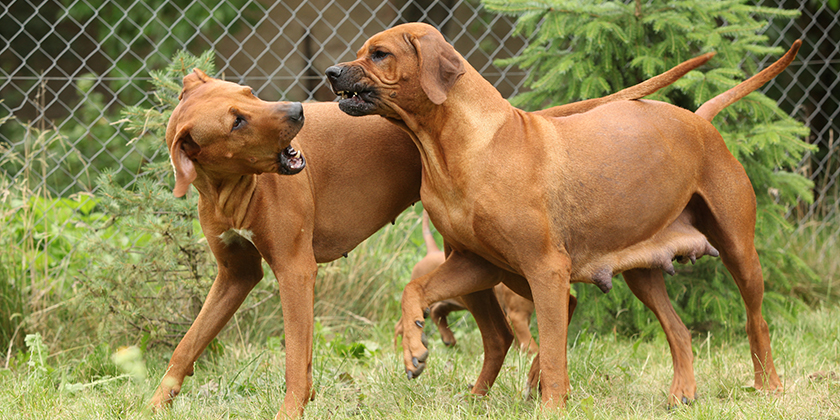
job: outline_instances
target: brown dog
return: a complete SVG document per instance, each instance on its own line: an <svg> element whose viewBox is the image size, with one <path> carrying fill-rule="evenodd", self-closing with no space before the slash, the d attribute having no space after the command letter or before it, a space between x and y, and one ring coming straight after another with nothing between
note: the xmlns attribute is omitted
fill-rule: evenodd
<svg viewBox="0 0 840 420"><path fill-rule="evenodd" d="M420 166L416 149L399 129L376 117L360 120L343 115L334 103L293 104L268 102L256 98L248 87L214 79L197 70L185 78L181 100L170 118L166 138L176 175L175 195L184 195L191 182L199 192L199 213L202 229L218 263L218 275L197 318L175 350L166 373L151 402L156 408L167 403L180 391L184 377L192 374L194 362L263 276L260 260L265 259L277 278L285 323L286 349L286 395L281 415L299 416L312 394L313 289L318 263L334 260L347 252L398 215L419 198ZM296 133L295 144L306 153L306 170L298 152L286 148ZM387 164L369 165L370 156L387 156ZM290 170L276 163L292 159ZM291 177L277 173L303 171ZM343 135L334 135L339 126Z"/></svg>
<svg viewBox="0 0 840 420"><path fill-rule="evenodd" d="M519 295L500 283L493 288L496 298L505 314L508 323L512 328L519 350L532 355L537 353L539 347L530 332L530 321L534 308L533 302ZM430 228L428 213L424 210L422 214L422 232L426 248L426 255L412 268L411 279L418 278L429 273L442 264L445 259L445 253L439 249ZM447 317L451 312L467 310L463 301L460 297L433 303L429 309L429 316L433 323L437 326L443 342L446 346L454 346L457 341L448 323ZM395 326L394 342L397 343L397 339L402 336L402 324L401 319Z"/></svg>
<svg viewBox="0 0 840 420"><path fill-rule="evenodd" d="M421 200L452 252L437 270L408 284L402 297L404 362L409 378L422 372L428 352L422 342L423 310L429 303L494 287L498 278L486 274L498 267L520 275L502 279L515 291L530 289L536 309L540 339L542 402L548 407L563 407L570 389L566 356L570 282L594 283L607 292L614 274L622 273L635 292L648 289L648 296L663 297L661 269L673 274L672 259L691 260L704 255L719 255L736 281L747 309L747 324L756 388L778 391L782 386L773 364L768 327L761 313L764 281L754 244L755 196L750 181L710 121L718 112L776 75L792 61L800 43L769 69L703 105L696 113L656 101L619 101L597 107L587 112L560 118L516 110L429 25L412 22L380 33L366 41L354 61L326 69L333 90L341 96L340 108L352 116L382 115L407 131L420 151L423 168Z"/></svg>
<svg viewBox="0 0 840 420"><path fill-rule="evenodd" d="M218 275L196 320L174 351L166 372L150 403L158 409L179 393L185 377L192 375L194 362L227 322L262 276L261 258L266 260L277 278L282 303L286 340L286 397L278 417L300 415L306 402L313 396L312 377L313 287L318 264L339 258L419 199L421 168L418 151L404 132L378 117L352 118L340 112L336 103L302 104L306 125L299 104L266 102L256 98L248 87L214 79L198 70L185 77L180 102L170 117L166 138L176 177L175 195L185 195L191 182L199 192L199 215L202 228L218 264ZM675 81L710 58L710 54L687 61L664 74L607 97L549 109L557 115L575 114L610 101L643 97ZM474 314L491 350L486 357L487 377L500 367L512 339L503 322L481 306ZM294 143L304 151L308 165L289 144L296 132ZM499 270L488 274L496 277L509 275ZM468 306L476 298L465 297Z"/></svg>

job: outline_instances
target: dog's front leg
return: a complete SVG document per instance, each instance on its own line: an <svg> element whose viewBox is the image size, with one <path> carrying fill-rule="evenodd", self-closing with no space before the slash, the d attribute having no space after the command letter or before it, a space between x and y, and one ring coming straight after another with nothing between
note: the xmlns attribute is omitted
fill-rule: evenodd
<svg viewBox="0 0 840 420"><path fill-rule="evenodd" d="M524 274L530 284L534 301L540 339L540 387L544 406L549 409L563 409L570 390L570 385L567 367L567 337L569 317L570 293L571 261L568 255L561 251L544 258L535 267L523 267Z"/></svg>
<svg viewBox="0 0 840 420"><path fill-rule="evenodd" d="M219 272L197 317L174 351L165 374L150 403L153 409L157 410L171 403L172 399L180 392L185 377L193 375L194 363L210 342L227 323L253 288L262 279L261 257L254 247L247 243L232 244L229 248L220 243L217 237L208 236L208 240L217 258Z"/></svg>
<svg viewBox="0 0 840 420"><path fill-rule="evenodd" d="M425 368L428 353L423 332L425 324L423 316L424 309L434 302L487 290L488 294L482 293L469 297L473 313L480 328L485 342L485 350L489 350L491 354L490 360L486 359L482 370L481 381L476 383L473 392L484 393L493 382L501 365L496 368L491 364L503 360L513 338L496 299L490 289L501 280L500 269L472 253L453 252L442 265L430 273L413 280L405 288L402 299L402 310L404 361L407 375L409 379L419 376Z"/></svg>
<svg viewBox="0 0 840 420"><path fill-rule="evenodd" d="M312 381L312 361L314 325L314 286L317 273L317 266L310 250L307 259L304 251L298 259L281 259L284 268L276 269L272 266L278 281L284 324L286 359L285 379L286 383L286 393L282 409L277 414L276 419L295 418L300 417L307 402L314 398L314 391Z"/></svg>
<svg viewBox="0 0 840 420"><path fill-rule="evenodd" d="M540 393L540 383L539 379L540 375L540 356L539 351L532 360L532 364L528 374L526 385L528 395L528 399L530 399L534 392ZM577 304L577 300L574 296L570 294L568 311L569 315L569 322L570 322Z"/></svg>

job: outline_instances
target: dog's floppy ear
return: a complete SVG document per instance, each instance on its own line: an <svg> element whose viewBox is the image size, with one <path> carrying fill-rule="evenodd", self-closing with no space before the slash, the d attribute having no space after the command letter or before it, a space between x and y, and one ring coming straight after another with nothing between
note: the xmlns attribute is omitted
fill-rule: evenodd
<svg viewBox="0 0 840 420"><path fill-rule="evenodd" d="M187 149L197 152L198 146L192 139L189 132L189 127L182 127L176 133L169 149L171 162L174 170L175 178L175 185L173 192L176 197L181 197L185 195L190 185L195 179L197 175L194 162L190 159Z"/></svg>
<svg viewBox="0 0 840 420"><path fill-rule="evenodd" d="M448 92L462 74L466 73L462 57L457 52L439 33L428 33L421 36L412 38L411 42L417 54L420 68L420 83L423 90L432 102L439 105L446 100Z"/></svg>
<svg viewBox="0 0 840 420"><path fill-rule="evenodd" d="M185 94L190 90L212 79L204 72L198 68L194 68L192 73L186 75L183 79L183 88L179 96L179 100L183 99Z"/></svg>

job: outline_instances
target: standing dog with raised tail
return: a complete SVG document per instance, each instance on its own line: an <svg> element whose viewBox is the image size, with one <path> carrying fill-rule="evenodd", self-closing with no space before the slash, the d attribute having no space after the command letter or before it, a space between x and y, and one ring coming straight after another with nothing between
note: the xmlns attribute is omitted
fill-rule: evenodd
<svg viewBox="0 0 840 420"><path fill-rule="evenodd" d="M644 289L662 283L662 271L673 273L672 260L687 261L706 255L720 256L738 286L747 310L747 330L756 389L779 390L783 387L774 367L768 327L762 315L763 285L762 271L754 245L756 203L753 188L741 164L734 158L710 120L725 107L774 77L794 59L800 41L776 64L702 106L696 113L665 103L645 100L611 102L583 113L558 118L513 108L433 27L411 22L374 35L359 49L357 60L328 68L326 74L344 112L356 116L378 114L397 124L408 133L420 151L423 168L421 198L433 221L452 251L444 263L432 273L409 282L402 296L404 362L409 378L419 375L429 354L421 339L424 308L433 302L490 288L500 278L481 275L492 265L522 276L504 276L507 285L518 292L530 291L535 304L540 340L542 402L547 408L564 407L570 388L566 360L569 294L571 282L593 283L607 293L613 276L621 272L632 289Z"/></svg>

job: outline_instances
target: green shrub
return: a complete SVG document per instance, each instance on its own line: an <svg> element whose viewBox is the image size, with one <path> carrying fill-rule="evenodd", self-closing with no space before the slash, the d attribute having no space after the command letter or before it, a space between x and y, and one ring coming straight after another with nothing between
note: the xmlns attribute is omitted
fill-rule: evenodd
<svg viewBox="0 0 840 420"><path fill-rule="evenodd" d="M671 86L656 93L651 98L693 109L758 71L751 55L762 57L782 53L782 49L765 47L766 37L756 33L767 25L758 16L795 17L799 12L751 6L742 0L706 2L701 1L593 2L570 0L541 1L519 0L483 0L486 9L517 17L517 32L531 38L528 46L518 57L497 61L497 65L515 65L529 70L527 85L531 90L510 99L514 105L528 109L536 109L605 95L632 85L664 71L686 59L710 51L718 53L705 67L705 72L694 70ZM809 130L780 110L773 100L756 91L723 110L714 121L731 151L743 164L753 184L758 200L756 243L764 270L766 285L765 307L775 313L792 314L809 297L802 294L801 284L821 281L798 256L785 251L781 244L765 241L771 237L784 242L784 236L770 233L792 232L793 226L783 217L787 208L796 204L798 198L812 201L812 182L792 171L810 146L801 140ZM745 318L742 302L736 287L718 259L705 258L694 266L680 268L678 277L668 281L669 292L682 319L695 329L704 330L716 324L742 325ZM575 289L581 299L580 316L589 325L612 328L617 320L619 329L630 332L647 331L657 322L621 281L607 296L586 285L576 285Z"/></svg>
<svg viewBox="0 0 840 420"><path fill-rule="evenodd" d="M140 135L130 141L156 151L157 160L144 165L132 188L125 188L120 179L107 171L97 179L99 207L109 218L91 229L82 251L89 256L86 275L79 281L88 305L99 321L98 338L106 340L133 340L145 346L158 343L175 344L186 331L198 312L215 275L215 262L204 241L197 219L197 196L190 194L184 199L175 198L168 182L171 173L164 142L166 124L180 91L176 76L182 77L196 66L213 72L211 52L198 57L180 54L166 70L151 73L156 86L155 97L159 105L153 108L129 107L123 113L126 129Z"/></svg>
<svg viewBox="0 0 840 420"><path fill-rule="evenodd" d="M20 330L28 314L28 292L23 281L19 262L14 260L19 254L14 251L17 247L17 243L8 232L13 225L9 222L17 213L14 193L16 189L13 180L4 176L0 180L0 224L2 224L4 234L0 236L0 247L7 252L0 252L0 349L7 349L13 339L18 347L23 343L22 337L25 336L25 331L21 332ZM0 168L8 158L0 160ZM4 123L6 119L1 119L0 124Z"/></svg>
<svg viewBox="0 0 840 420"><path fill-rule="evenodd" d="M102 214L95 211L96 201L84 193L60 199L52 198L46 185L33 180L39 164L43 162L38 154L23 154L0 145L0 170L4 174L0 178L0 223L3 227L3 233L0 237L0 307L0 345L4 354L15 354L14 350L23 348L23 338L33 332L44 331L44 339L48 342L63 331L62 323L73 318L69 302L75 298L74 281L84 257L75 258L77 248L84 238L89 226L105 218ZM20 127L26 133L24 141L35 149L43 148L46 143L61 143L64 139L51 130L40 130L28 125ZM14 177L7 175L10 167L25 168ZM7 118L0 122L13 125L18 122ZM68 334L73 337L79 334Z"/></svg>

